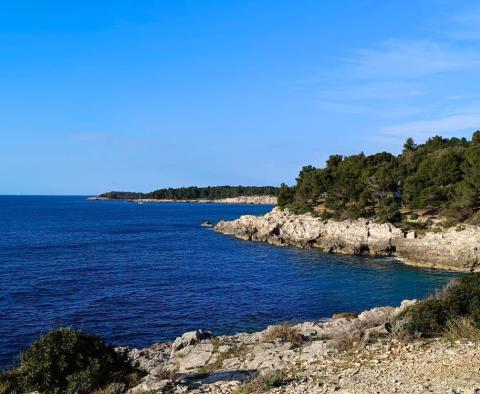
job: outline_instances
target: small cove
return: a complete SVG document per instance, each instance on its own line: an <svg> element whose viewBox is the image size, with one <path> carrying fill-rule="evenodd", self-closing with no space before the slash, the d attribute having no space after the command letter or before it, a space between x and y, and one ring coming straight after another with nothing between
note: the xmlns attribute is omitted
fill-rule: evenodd
<svg viewBox="0 0 480 394"><path fill-rule="evenodd" d="M399 304L402 299L423 297L448 282L456 273L407 267L394 259L323 254L319 251L277 247L266 244L242 241L215 233L212 229L199 226L205 220L233 219L243 214L263 214L270 210L270 206L203 204L135 204L118 201L88 201L83 197L23 197L1 196L0 201L0 369L13 365L16 354L43 333L59 326L69 326L100 335L115 344L141 347L172 339L186 331L201 328L211 330L217 335L259 330L270 324L321 319L342 311L359 311L376 306Z"/></svg>

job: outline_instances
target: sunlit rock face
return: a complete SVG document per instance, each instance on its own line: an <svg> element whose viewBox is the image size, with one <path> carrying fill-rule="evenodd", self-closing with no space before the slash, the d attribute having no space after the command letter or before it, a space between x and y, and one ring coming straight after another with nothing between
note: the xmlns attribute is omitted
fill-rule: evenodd
<svg viewBox="0 0 480 394"><path fill-rule="evenodd" d="M221 221L214 227L217 232L233 236L246 240L267 242L274 245L290 245L304 248L309 247L317 248L325 252L349 254L368 254L378 256L397 256L407 264L427 267L465 271L480 271L480 228L473 226L467 226L460 231L452 228L440 233L428 233L421 237L413 236L404 232L390 223L378 223L374 221L365 219L339 221L318 219L309 214L297 215L275 207L272 211L263 216L245 215L234 221Z"/></svg>

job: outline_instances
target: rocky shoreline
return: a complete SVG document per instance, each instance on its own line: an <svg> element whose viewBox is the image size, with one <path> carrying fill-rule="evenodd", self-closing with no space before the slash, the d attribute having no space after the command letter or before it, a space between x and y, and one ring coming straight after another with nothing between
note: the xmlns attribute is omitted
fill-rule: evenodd
<svg viewBox="0 0 480 394"><path fill-rule="evenodd" d="M134 199L121 199L129 202L140 203L206 203L229 204L247 204L270 205L276 205L278 199L274 196L238 196L240 197L235 197L219 199L184 199L180 200L166 199L150 199L146 198ZM86 199L93 201L97 201L120 200L106 197L97 196L93 196Z"/></svg>
<svg viewBox="0 0 480 394"><path fill-rule="evenodd" d="M212 333L200 330L186 333L171 343L160 343L145 349L117 348L122 352L126 352L134 364L147 372L140 384L128 392L134 394L155 391L161 393L258 393L262 392L281 393L460 393L477 393L480 388L480 346L478 342L458 341L450 343L443 339L422 340L418 338L406 340L400 336L401 330L395 326L395 317L416 301L403 301L399 307L379 307L357 314L348 313L336 315L326 322L307 322L294 325L270 326L266 330L250 334L244 333L228 336L215 337Z"/></svg>
<svg viewBox="0 0 480 394"><path fill-rule="evenodd" d="M244 240L264 242L279 246L289 245L304 248L316 248L329 253L358 254L368 254L374 256L394 256L402 260L405 264L424 267L470 272L480 271L480 228L476 226L464 226L453 228L440 232L428 232L421 236L412 231L407 233L389 223L378 223L365 219L338 221L320 219L309 214L297 215L275 207L272 211L263 216L245 215L234 221L221 221L213 228L219 233L231 235Z"/></svg>

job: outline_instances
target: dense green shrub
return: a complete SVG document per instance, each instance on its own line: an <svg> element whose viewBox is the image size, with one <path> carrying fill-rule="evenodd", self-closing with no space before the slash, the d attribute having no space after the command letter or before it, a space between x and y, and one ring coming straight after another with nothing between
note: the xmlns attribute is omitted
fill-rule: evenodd
<svg viewBox="0 0 480 394"><path fill-rule="evenodd" d="M480 132L475 132L470 142L465 138L443 138L435 135L423 144L417 144L410 138L406 141L402 153L396 156L386 152L382 152L367 156L362 153L348 156L332 155L326 162L326 167L303 166L293 187L282 191L281 206L286 206L294 212L303 212L312 211L318 206L323 206L333 218L340 219L364 217L375 217L382 222L387 221L396 222L401 220L400 208L427 209L434 213L450 216L455 222L468 221L480 210ZM416 213L411 220L416 220Z"/></svg>
<svg viewBox="0 0 480 394"><path fill-rule="evenodd" d="M390 197L382 201L376 213L377 218L381 222L397 222L401 219L401 215L399 209L397 201L396 202L394 198Z"/></svg>
<svg viewBox="0 0 480 394"><path fill-rule="evenodd" d="M114 382L128 386L132 375L139 373L130 364L125 356L116 352L113 347L108 345L100 338L96 336L87 335L77 331L65 328L61 328L45 335L35 342L22 354L19 368L8 372L0 376L0 393L1 387L18 386L18 392L25 392L38 391L42 393L88 393ZM4 393L11 392L5 388Z"/></svg>
<svg viewBox="0 0 480 394"><path fill-rule="evenodd" d="M281 208L283 208L292 203L294 198L295 192L294 188L292 188L288 186L284 183L282 183L279 190L277 200L277 205Z"/></svg>
<svg viewBox="0 0 480 394"><path fill-rule="evenodd" d="M464 318L470 319L474 327L480 330L480 273L475 273L464 276L447 287L440 293L436 296L426 300L421 301L408 308L399 318L406 320L406 329L411 333L418 333L424 336L428 337L440 335L444 332L449 322Z"/></svg>

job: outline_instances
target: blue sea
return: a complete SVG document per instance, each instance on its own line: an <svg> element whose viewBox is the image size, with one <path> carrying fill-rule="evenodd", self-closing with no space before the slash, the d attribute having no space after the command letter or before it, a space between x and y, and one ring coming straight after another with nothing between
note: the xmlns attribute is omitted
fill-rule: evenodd
<svg viewBox="0 0 480 394"><path fill-rule="evenodd" d="M0 370L15 364L18 354L41 334L60 326L68 326L105 337L111 344L141 347L172 339L186 331L202 328L221 334L259 330L270 324L326 318L339 311L359 311L379 305L398 305L402 299L424 297L447 282L456 274L408 267L391 258L373 258L323 254L319 251L276 247L266 244L243 241L215 233L212 229L199 226L205 220L233 219L245 214L261 215L270 210L272 206L203 204L139 204L117 201L87 201L85 197L0 196Z"/></svg>

